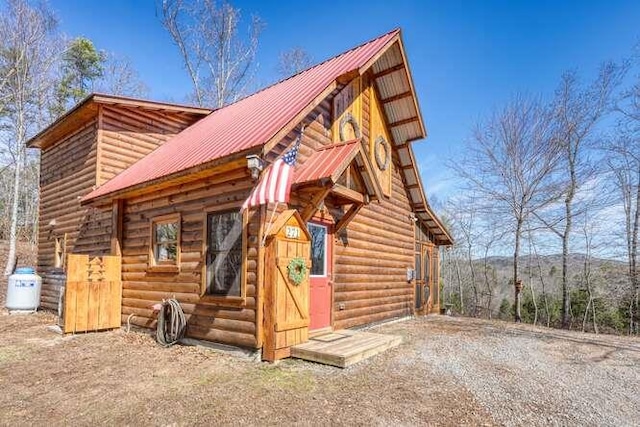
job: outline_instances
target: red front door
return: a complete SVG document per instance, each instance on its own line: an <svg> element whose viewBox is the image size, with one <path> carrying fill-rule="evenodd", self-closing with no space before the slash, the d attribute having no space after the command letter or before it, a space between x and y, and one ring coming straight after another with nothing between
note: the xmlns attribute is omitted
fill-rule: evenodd
<svg viewBox="0 0 640 427"><path fill-rule="evenodd" d="M308 229L312 237L311 248L311 258L312 264L310 274L310 329L313 330L329 327L331 323L331 303L332 295L330 282L331 280L331 241L328 225L315 223L308 223Z"/></svg>

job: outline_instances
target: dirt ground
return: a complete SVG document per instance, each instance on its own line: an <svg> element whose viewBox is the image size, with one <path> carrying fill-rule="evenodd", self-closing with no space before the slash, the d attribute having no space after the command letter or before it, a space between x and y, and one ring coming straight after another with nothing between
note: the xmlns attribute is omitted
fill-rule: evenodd
<svg viewBox="0 0 640 427"><path fill-rule="evenodd" d="M621 337L584 335L490 321L432 316L385 325L372 331L404 336L401 346L344 370L290 359L273 365L201 347L176 346L167 349L157 346L149 334L122 330L62 337L46 329L56 321L52 314L10 315L0 312L0 425L83 425L98 424L121 425L229 425L233 424L272 425L286 423L301 425L550 425L638 425L640 421L640 340Z"/></svg>

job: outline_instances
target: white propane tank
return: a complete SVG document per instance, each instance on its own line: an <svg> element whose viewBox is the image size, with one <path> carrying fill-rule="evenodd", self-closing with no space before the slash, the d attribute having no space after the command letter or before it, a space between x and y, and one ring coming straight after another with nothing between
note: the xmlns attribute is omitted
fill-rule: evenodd
<svg viewBox="0 0 640 427"><path fill-rule="evenodd" d="M6 308L10 310L37 310L40 300L41 287L42 281L41 277L36 274L34 269L30 267L16 268L15 273L9 276L6 300Z"/></svg>

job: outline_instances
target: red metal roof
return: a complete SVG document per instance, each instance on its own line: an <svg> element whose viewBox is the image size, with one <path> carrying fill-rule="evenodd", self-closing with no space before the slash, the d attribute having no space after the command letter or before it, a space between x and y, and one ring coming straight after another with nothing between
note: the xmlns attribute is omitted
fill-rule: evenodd
<svg viewBox="0 0 640 427"><path fill-rule="evenodd" d="M329 146L316 152L295 172L293 184L301 184L320 180L324 178L331 178L335 181L338 177L334 176L336 172L340 173L344 171L350 162L352 161L356 151L360 148L360 139L356 139L345 143Z"/></svg>
<svg viewBox="0 0 640 427"><path fill-rule="evenodd" d="M82 199L86 201L177 173L252 148L264 145L341 75L364 66L373 58L400 32L396 29L392 31L254 94L235 103L213 112L203 119L186 129L145 157Z"/></svg>
<svg viewBox="0 0 640 427"><path fill-rule="evenodd" d="M301 185L309 183L315 183L324 179L328 179L332 185L337 183L340 177L351 163L355 163L360 174L363 179L366 190L369 196L379 200L382 198L382 191L371 164L366 154L362 139L358 138L353 140L328 146L317 151L300 166L295 172L292 185Z"/></svg>

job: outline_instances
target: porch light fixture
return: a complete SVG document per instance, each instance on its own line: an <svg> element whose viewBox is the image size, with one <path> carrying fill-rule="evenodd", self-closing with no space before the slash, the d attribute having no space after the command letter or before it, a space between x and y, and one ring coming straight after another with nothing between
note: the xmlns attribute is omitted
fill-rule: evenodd
<svg viewBox="0 0 640 427"><path fill-rule="evenodd" d="M264 163L262 159L257 155L254 154L246 156L247 162L247 167L250 171L253 180L258 180L260 173L264 167Z"/></svg>

